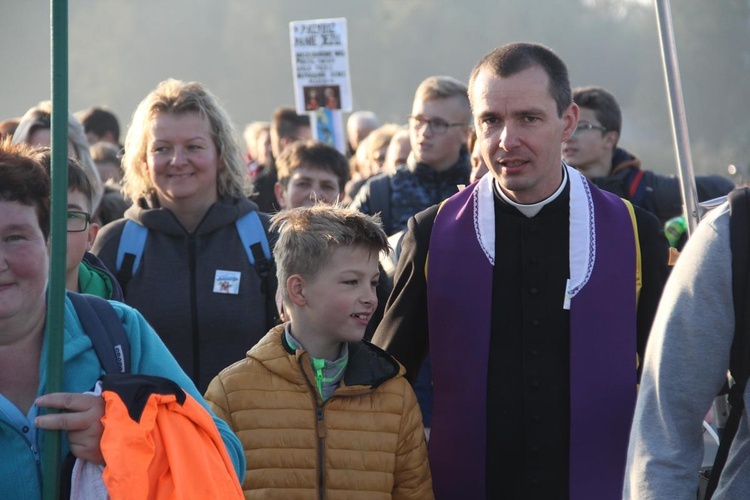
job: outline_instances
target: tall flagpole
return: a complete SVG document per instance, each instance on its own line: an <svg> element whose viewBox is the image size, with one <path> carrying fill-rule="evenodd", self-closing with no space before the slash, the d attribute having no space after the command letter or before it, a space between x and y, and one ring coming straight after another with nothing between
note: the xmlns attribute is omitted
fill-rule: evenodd
<svg viewBox="0 0 750 500"><path fill-rule="evenodd" d="M678 65L669 0L655 0L658 27L660 35L661 48L675 147L677 155L677 167L683 203L683 213L685 217L688 235L690 237L706 211L698 202L697 192L690 150L690 144L679 69ZM718 436L721 438L726 424L729 412L728 402L726 396L718 396L714 401L713 407Z"/></svg>
<svg viewBox="0 0 750 500"><path fill-rule="evenodd" d="M47 346L46 393L61 392L63 388L63 345L67 227L66 221L67 207L68 104L68 0L51 0L51 88L52 92L51 139L51 260L47 302L46 330L47 334L46 342ZM43 499L56 500L59 496L61 449L61 431L44 431L43 472Z"/></svg>
<svg viewBox="0 0 750 500"><path fill-rule="evenodd" d="M669 0L655 0L657 19L669 107L672 125L675 149L677 157L677 168L683 203L683 209L689 237L696 228L704 212L698 203L693 166L691 157L689 137L677 56Z"/></svg>

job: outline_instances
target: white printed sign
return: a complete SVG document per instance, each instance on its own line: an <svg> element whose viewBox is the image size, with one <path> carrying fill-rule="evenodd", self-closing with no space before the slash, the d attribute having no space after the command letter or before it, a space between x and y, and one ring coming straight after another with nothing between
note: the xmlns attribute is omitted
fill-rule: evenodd
<svg viewBox="0 0 750 500"><path fill-rule="evenodd" d="M352 111L352 100L348 56L347 22L345 18L298 21L290 22L290 32L296 108L298 113L313 112L320 109Z"/></svg>

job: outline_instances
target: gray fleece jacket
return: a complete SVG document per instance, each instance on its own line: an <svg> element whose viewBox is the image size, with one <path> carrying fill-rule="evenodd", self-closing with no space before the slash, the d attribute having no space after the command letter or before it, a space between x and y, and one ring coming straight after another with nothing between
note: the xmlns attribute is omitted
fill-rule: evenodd
<svg viewBox="0 0 750 500"><path fill-rule="evenodd" d="M169 209L159 207L155 201L140 200L126 211L125 218L111 223L101 229L92 250L115 276L117 251L126 219L133 219L149 229L140 265L124 290L125 302L140 311L157 332L184 370L193 380L201 392L221 369L242 358L267 331L266 302L268 295L273 299L275 292L275 268L271 268L271 290L264 290L258 273L250 263L234 222L258 206L246 199L218 201L212 205L193 233L188 233ZM217 293L217 271L228 272L239 281L238 293ZM264 227L268 229L268 215L259 214Z"/></svg>
<svg viewBox="0 0 750 500"><path fill-rule="evenodd" d="M703 456L702 421L726 378L734 329L734 320L728 203L711 212L700 225L686 246L665 287L647 346L641 383L631 434L623 498L628 499L695 499L698 485L698 472ZM750 499L750 432L745 410L714 498L719 499ZM750 385L744 396L746 407L750 407Z"/></svg>

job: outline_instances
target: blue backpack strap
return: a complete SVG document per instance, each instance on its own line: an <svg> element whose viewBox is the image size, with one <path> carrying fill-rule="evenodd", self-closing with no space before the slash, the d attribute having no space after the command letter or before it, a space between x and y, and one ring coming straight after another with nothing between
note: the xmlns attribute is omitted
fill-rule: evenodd
<svg viewBox="0 0 750 500"><path fill-rule="evenodd" d="M130 363L131 357L130 343L119 317L110 303L99 297L87 294L79 294L68 291L67 295L74 307L85 332L91 340L95 351L106 374L119 373L130 373L131 369Z"/></svg>
<svg viewBox="0 0 750 500"><path fill-rule="evenodd" d="M274 276L271 251L266 232L263 226L257 211L253 210L236 220L236 227L249 261L253 265L261 280L261 292L266 295L266 312L267 326L270 328L279 324L280 320L275 300L275 287L272 283Z"/></svg>
<svg viewBox="0 0 750 500"><path fill-rule="evenodd" d="M148 234L148 229L132 220L127 220L120 237L116 261L116 277L125 295L127 284L136 272L139 266Z"/></svg>
<svg viewBox="0 0 750 500"><path fill-rule="evenodd" d="M257 212L254 210L246 214L236 220L236 226L245 251L251 264L256 265L256 261L260 255L268 260L272 259L270 248L266 234ZM255 251L252 246L259 244Z"/></svg>

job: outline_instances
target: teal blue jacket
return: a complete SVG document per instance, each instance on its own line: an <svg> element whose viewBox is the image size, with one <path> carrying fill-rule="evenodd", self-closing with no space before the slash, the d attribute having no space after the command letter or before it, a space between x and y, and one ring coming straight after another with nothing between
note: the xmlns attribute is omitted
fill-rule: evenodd
<svg viewBox="0 0 750 500"><path fill-rule="evenodd" d="M39 411L35 405L26 416L4 397L0 395L0 475L0 488L3 498L41 498L42 480L42 450L45 431L34 429L33 422ZM139 312L119 302L111 302L118 314L131 343L131 373L157 375L174 381L208 410L205 401L192 382L181 369L162 341ZM66 297L65 310L63 391L79 393L91 390L97 381L104 373L89 337L85 333L70 300ZM214 421L225 444L241 484L245 471L245 460L242 445L226 423L214 416ZM46 392L47 372L47 330L45 336L40 364L40 382L38 396ZM63 458L69 451L67 435L63 432L62 453Z"/></svg>

